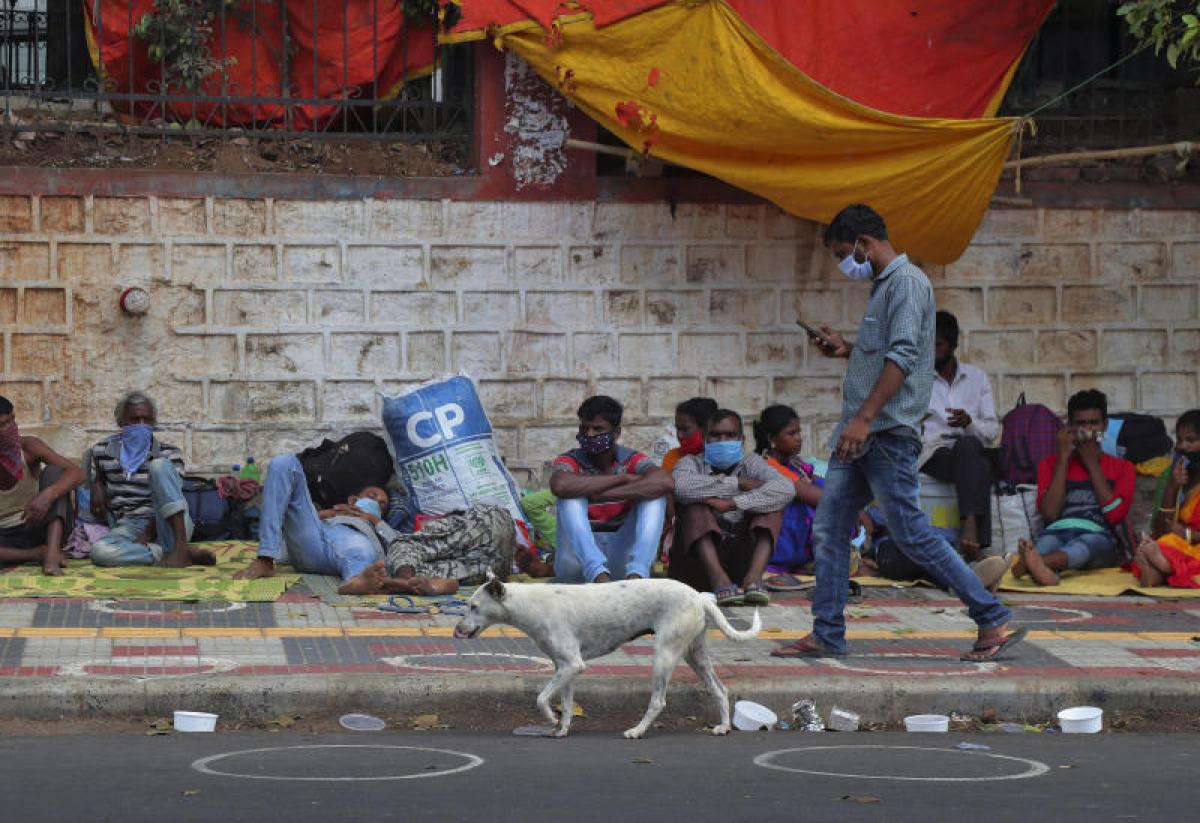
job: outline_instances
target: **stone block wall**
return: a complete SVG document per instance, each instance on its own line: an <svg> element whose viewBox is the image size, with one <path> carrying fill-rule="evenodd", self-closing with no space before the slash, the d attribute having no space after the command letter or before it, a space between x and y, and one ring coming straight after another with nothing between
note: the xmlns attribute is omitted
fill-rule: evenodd
<svg viewBox="0 0 1200 823"><path fill-rule="evenodd" d="M838 416L842 361L827 362L807 346L794 318L852 330L862 313L868 288L840 277L819 240L817 227L761 205L679 205L673 214L666 204L473 202L422 200L303 200L76 196L0 196L0 321L3 392L16 401L26 428L38 427L71 454L112 426L112 408L124 389L145 388L160 401L162 426L198 469L217 470L252 454L262 458L378 421L379 392L393 392L447 372L464 370L475 378L510 466L532 470L573 442L573 409L589 392L611 393L627 405L626 441L646 447L683 398L704 392L749 415L771 402L791 402L800 412L814 453ZM1196 364L1200 359L1200 211L991 211L966 254L951 266L927 266L941 306L957 313L966 331L960 354L990 371L1001 414L1024 393L1061 411L1070 392L1095 385L1108 393L1115 410L1142 409L1170 418L1200 402ZM118 294L132 284L150 291L151 311L140 319L120 313Z"/></svg>

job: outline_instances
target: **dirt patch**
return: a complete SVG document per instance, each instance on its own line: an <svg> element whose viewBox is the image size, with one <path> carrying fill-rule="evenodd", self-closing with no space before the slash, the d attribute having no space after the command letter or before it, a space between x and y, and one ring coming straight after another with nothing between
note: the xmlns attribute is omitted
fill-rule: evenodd
<svg viewBox="0 0 1200 823"><path fill-rule="evenodd" d="M19 132L0 135L0 165L64 168L93 168L167 170L222 173L289 173L386 176L450 176L464 173L465 152L462 144L448 143L415 144L375 139L271 139L231 136L207 138L169 136L146 138L105 134Z"/></svg>

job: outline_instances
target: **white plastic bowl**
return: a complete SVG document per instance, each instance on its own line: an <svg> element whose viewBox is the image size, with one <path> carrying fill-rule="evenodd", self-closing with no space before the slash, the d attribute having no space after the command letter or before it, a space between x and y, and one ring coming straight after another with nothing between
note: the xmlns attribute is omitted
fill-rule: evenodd
<svg viewBox="0 0 1200 823"><path fill-rule="evenodd" d="M928 714L926 715L919 715L905 716L904 721L907 732L925 732L944 733L948 731L949 719L948 715Z"/></svg>
<svg viewBox="0 0 1200 823"><path fill-rule="evenodd" d="M174 730L181 732L214 732L218 715L202 712L174 711Z"/></svg>
<svg viewBox="0 0 1200 823"><path fill-rule="evenodd" d="M1057 716L1063 733L1098 733L1102 731L1102 708L1084 706L1065 709L1059 712Z"/></svg>
<svg viewBox="0 0 1200 823"><path fill-rule="evenodd" d="M754 702L742 700L734 704L733 723L739 731L749 731L770 730L774 728L778 721L778 716L768 708Z"/></svg>

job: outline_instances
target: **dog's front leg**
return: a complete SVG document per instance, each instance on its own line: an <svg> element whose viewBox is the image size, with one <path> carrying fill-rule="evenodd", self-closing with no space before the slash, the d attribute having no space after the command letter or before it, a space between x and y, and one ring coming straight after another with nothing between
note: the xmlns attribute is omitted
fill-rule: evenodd
<svg viewBox="0 0 1200 823"><path fill-rule="evenodd" d="M574 705L573 694L573 685L574 677L565 680L559 692L561 699L561 712L557 727L552 733L554 737L564 737L568 735L573 716Z"/></svg>
<svg viewBox="0 0 1200 823"><path fill-rule="evenodd" d="M539 694L537 700L537 707L550 722L558 726L560 722L551 705L554 695L560 691L564 685L571 682L584 668L583 660L576 658L561 663L557 663L555 675Z"/></svg>

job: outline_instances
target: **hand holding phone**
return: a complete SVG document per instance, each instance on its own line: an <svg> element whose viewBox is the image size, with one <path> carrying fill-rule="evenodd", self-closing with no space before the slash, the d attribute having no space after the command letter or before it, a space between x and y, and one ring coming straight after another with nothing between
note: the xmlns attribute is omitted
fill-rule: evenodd
<svg viewBox="0 0 1200 823"><path fill-rule="evenodd" d="M815 327L801 320L796 320L797 324L803 328L811 338L817 341L824 346L832 348L835 344L826 333Z"/></svg>

